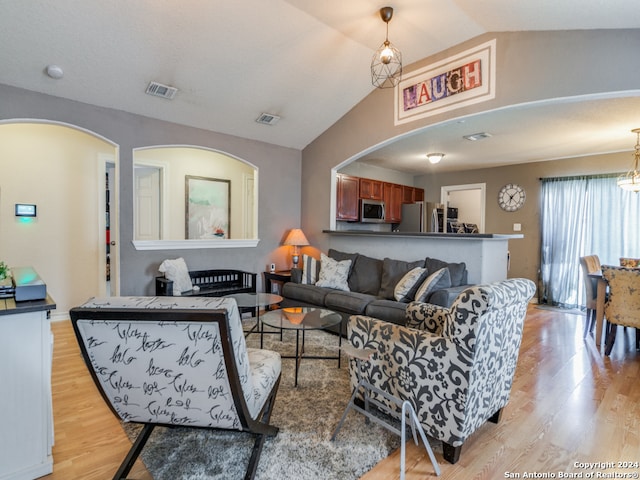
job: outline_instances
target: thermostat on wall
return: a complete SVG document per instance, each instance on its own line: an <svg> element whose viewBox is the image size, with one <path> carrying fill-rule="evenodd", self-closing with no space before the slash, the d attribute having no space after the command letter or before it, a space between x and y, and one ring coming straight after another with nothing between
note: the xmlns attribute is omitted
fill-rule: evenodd
<svg viewBox="0 0 640 480"><path fill-rule="evenodd" d="M36 212L37 208L35 204L15 204L15 216L20 217L35 217L37 216Z"/></svg>

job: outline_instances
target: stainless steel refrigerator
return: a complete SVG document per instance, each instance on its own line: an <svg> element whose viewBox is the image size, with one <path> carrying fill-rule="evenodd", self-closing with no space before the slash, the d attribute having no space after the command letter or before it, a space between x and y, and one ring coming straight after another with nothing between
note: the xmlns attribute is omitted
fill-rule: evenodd
<svg viewBox="0 0 640 480"><path fill-rule="evenodd" d="M445 220L445 205L441 203L425 202L425 209L426 231L435 233L440 231L440 233L444 232Z"/></svg>
<svg viewBox="0 0 640 480"><path fill-rule="evenodd" d="M401 205L401 221L398 225L395 231L402 232L424 232L425 230L424 208L425 206L423 202L417 202L419 203L405 204Z"/></svg>

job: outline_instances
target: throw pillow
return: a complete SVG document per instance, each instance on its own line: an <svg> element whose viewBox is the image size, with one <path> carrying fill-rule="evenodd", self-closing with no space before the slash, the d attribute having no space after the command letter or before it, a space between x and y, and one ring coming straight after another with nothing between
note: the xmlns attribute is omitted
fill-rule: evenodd
<svg viewBox="0 0 640 480"><path fill-rule="evenodd" d="M351 274L356 263L356 260L359 255L358 253L348 253L333 249L329 249L327 256L335 260L340 261L351 260L351 264L348 275L348 283L350 291L356 291L360 292L357 285L354 283L355 279L353 278Z"/></svg>
<svg viewBox="0 0 640 480"><path fill-rule="evenodd" d="M318 278L319 266L319 262L315 258L305 254L302 254L302 278L300 283L313 285L317 282Z"/></svg>
<svg viewBox="0 0 640 480"><path fill-rule="evenodd" d="M191 291L193 288L186 263L182 257L175 259L168 259L163 261L159 267L159 271L169 280L173 282L173 296L180 296L182 292Z"/></svg>
<svg viewBox="0 0 640 480"><path fill-rule="evenodd" d="M383 260L380 290L378 296L387 299L394 300L394 289L397 284L407 272L417 267L425 267L424 261L409 262L387 258Z"/></svg>
<svg viewBox="0 0 640 480"><path fill-rule="evenodd" d="M419 302L426 302L430 294L440 288L438 284L442 278L446 276L449 277L449 270L446 268L441 268L427 277L422 284L418 289L415 296L415 300ZM450 277L448 283L450 287L451 284Z"/></svg>
<svg viewBox="0 0 640 480"><path fill-rule="evenodd" d="M318 281L316 282L316 286L338 289L338 290L349 291L348 277L351 266L352 260L337 261L321 253L321 266Z"/></svg>
<svg viewBox="0 0 640 480"><path fill-rule="evenodd" d="M421 267L416 267L405 274L397 284L394 290L394 298L398 301L407 303L414 298L408 296L409 292L413 290L413 288L420 280L423 276L426 269Z"/></svg>

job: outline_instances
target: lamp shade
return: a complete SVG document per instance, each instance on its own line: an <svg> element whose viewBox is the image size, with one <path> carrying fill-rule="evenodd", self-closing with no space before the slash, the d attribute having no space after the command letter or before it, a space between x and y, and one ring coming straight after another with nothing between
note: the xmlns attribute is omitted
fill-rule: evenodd
<svg viewBox="0 0 640 480"><path fill-rule="evenodd" d="M301 229L291 229L284 242L284 245L291 246L308 246L309 243L305 235Z"/></svg>

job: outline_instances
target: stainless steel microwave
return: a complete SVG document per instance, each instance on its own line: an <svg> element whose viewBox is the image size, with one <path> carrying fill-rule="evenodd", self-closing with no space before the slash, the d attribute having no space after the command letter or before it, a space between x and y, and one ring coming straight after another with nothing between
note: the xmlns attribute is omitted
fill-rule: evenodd
<svg viewBox="0 0 640 480"><path fill-rule="evenodd" d="M365 199L361 199L360 208L360 221L364 223L385 223L385 206L384 201L376 200Z"/></svg>

